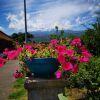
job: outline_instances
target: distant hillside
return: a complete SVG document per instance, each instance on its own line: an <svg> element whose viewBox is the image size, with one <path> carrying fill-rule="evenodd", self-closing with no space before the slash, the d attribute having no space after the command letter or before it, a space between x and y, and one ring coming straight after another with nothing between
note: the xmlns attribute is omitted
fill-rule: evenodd
<svg viewBox="0 0 100 100"><path fill-rule="evenodd" d="M59 35L60 34L60 30L58 33L55 32L57 31L52 30L50 31L38 31L28 32L34 35L34 41L39 42L47 42L51 39L49 39L50 34L57 34ZM76 31L68 30L64 30L64 34L66 37L70 35L82 36L81 35L85 32L81 31Z"/></svg>

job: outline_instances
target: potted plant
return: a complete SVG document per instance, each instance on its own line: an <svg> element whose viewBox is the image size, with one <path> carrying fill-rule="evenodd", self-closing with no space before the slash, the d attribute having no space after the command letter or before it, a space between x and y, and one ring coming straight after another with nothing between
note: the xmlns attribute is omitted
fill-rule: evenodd
<svg viewBox="0 0 100 100"><path fill-rule="evenodd" d="M41 46L43 45L39 44L39 47L36 48L30 44L26 45L25 44L22 51L19 55L18 58L21 62L23 59L24 64L28 67L23 67L27 69L28 68L33 75L34 73L34 77L37 77L42 78L40 77L48 78L52 77L57 70L59 65L59 63L57 59L56 60L56 56L57 54L53 48L49 48L51 47L44 45L46 46Z"/></svg>
<svg viewBox="0 0 100 100"><path fill-rule="evenodd" d="M20 70L21 68L20 72L18 69L14 72L14 76L15 78L19 78L23 76L21 75L26 76L33 75L34 73L34 77L50 78L51 77L55 75L53 74L57 71L59 64L58 60L56 58L57 54L54 49L55 48L51 48L49 45L41 43L33 44L26 44L22 46L21 47L17 41L16 44L16 50L6 51L5 49L4 54L7 54L7 58L9 59L13 59L17 58L20 62L20 68L21 66Z"/></svg>
<svg viewBox="0 0 100 100"><path fill-rule="evenodd" d="M28 99L31 100L35 99L34 100L38 99L39 100L42 98L44 98L41 100L56 100L58 99L57 95L63 91L63 89L66 85L68 83L68 79L70 79L70 75L75 74L79 71L79 67L77 66L81 63L85 63L88 62L91 56L91 54L90 54L82 43L80 39L81 38L76 38L71 41L70 40L70 39L58 39L51 40L51 42L50 43L46 45L40 44L33 45L31 44L26 44L22 47L18 44L20 43L16 43L16 50L14 50L10 51L5 49L4 54L7 54L7 58L10 59L14 59L18 58L18 61L19 59L21 67L19 72L18 68L17 70L15 70L14 74L13 74L15 78L21 78L24 76L30 75L34 75L34 77L43 78L42 80L40 79L35 80L35 78L30 79L32 78L29 77L25 82L24 85L25 87L28 91ZM4 61L1 57L0 60L0 64L1 62L0 68L4 63ZM60 80L58 80L53 79L50 77L54 76L55 73L56 78ZM45 78L50 78L48 79L43 79ZM65 80L66 78L67 80ZM52 99L49 99L50 98Z"/></svg>
<svg viewBox="0 0 100 100"><path fill-rule="evenodd" d="M91 56L91 54L90 54L82 43L80 39L81 38L76 38L71 41L69 40L71 39L61 40L63 39L56 40L58 39L51 40L49 44L40 44L40 43L35 45L29 44L22 45L24 46L22 47L18 44L20 43L16 43L16 50L9 51L7 50L4 51L4 54L7 54L7 58L9 59L13 59L18 58L18 59L20 62L21 67L21 71L16 70L14 74L15 77L18 78L22 77L27 74L33 75L37 77L48 77L48 78L52 77L55 73L57 79L58 78L67 78L71 75L69 74L77 73L79 70L78 65L79 63L83 63L88 62Z"/></svg>

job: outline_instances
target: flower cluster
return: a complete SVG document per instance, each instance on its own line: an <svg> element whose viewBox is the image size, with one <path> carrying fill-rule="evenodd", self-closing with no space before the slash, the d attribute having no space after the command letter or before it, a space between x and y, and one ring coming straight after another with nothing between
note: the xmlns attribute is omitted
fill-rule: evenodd
<svg viewBox="0 0 100 100"><path fill-rule="evenodd" d="M83 44L82 46L82 43L80 39L81 38L74 38L76 39L72 40L70 44L68 45L70 46L62 45L64 44L59 44L59 41L55 40L52 40L50 44L51 46L55 47L55 49L58 54L57 58L59 62L61 65L61 66L57 72L56 71L56 76L57 78L61 78L61 74L62 76L63 72L67 72L74 73L74 74L78 72L79 70L79 66L78 68L79 63L83 63L88 62L91 56L91 55L87 50Z"/></svg>
<svg viewBox="0 0 100 100"><path fill-rule="evenodd" d="M0 68L3 67L5 62L3 58L1 56L0 58Z"/></svg>
<svg viewBox="0 0 100 100"><path fill-rule="evenodd" d="M61 78L63 73L69 72L70 73L74 73L74 74L78 72L79 70L79 66L78 68L79 63L83 63L88 62L91 56L91 55L87 50L83 44L82 46L82 43L80 39L81 38L76 38L70 42L68 46L67 40L64 42L56 39L52 40L51 41L48 45L44 45L43 47L39 46L39 48L35 48L34 45L30 44L23 45L23 47L21 47L17 41L16 45L16 49L10 51L6 48L3 53L6 55L7 55L7 59L14 59L18 58L19 61L23 61L24 62L27 57L30 61L31 59L32 58L37 58L46 57L50 57L57 58L57 59L61 66L60 67L56 73L56 77L59 78ZM23 68L21 68L25 71L20 71L16 70L13 75L15 78L19 78L23 77L23 72L26 71L27 71L27 67L22 65ZM1 68L4 64L4 59L2 58L0 58L0 66ZM64 76L65 78L67 74L64 74Z"/></svg>
<svg viewBox="0 0 100 100"><path fill-rule="evenodd" d="M16 69L13 74L14 77L17 78L22 78L23 77L23 73L21 72L17 69Z"/></svg>
<svg viewBox="0 0 100 100"><path fill-rule="evenodd" d="M40 48L36 48L31 44L26 44L21 47L17 41L16 44L16 49L12 50L8 50L8 48L5 48L4 52L2 53L6 55L8 60L19 59L17 60L22 61L19 63L20 65L20 71L18 68L13 74L13 76L16 78L20 78L24 76L26 74L27 74L28 71L29 73L28 67L24 64L26 63L22 63L21 62L26 62L25 61L27 57L30 61L32 57L33 58L50 57L54 57L55 54L53 49L45 45L37 44L39 47ZM2 58L0 58L0 67L3 67L4 63L5 60Z"/></svg>

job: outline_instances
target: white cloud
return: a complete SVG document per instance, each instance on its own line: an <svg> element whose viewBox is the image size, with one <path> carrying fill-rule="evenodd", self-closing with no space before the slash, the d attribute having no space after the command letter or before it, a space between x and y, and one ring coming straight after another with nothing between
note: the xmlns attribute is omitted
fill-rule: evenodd
<svg viewBox="0 0 100 100"><path fill-rule="evenodd" d="M18 15L14 14L8 14L7 19L9 22L9 28L10 28L20 31L24 30L24 17L22 16L24 16L23 12L20 12Z"/></svg>
<svg viewBox="0 0 100 100"><path fill-rule="evenodd" d="M59 2L47 3L43 5L39 8L38 7L38 11L32 13L32 12L27 14L28 31L43 30L49 30L53 28L57 25L60 29L71 29L74 25L75 24L71 22L71 18L76 17L78 17L75 20L76 24L80 24L81 22L81 18L76 16L80 16L78 15L83 14L87 12L92 10L93 9L93 5L92 4L84 3L74 2L70 1L72 2L67 2L63 3ZM8 17L7 18L9 22L9 28L11 28L19 31L23 31L24 29L24 15L22 11L20 13L16 14L8 14Z"/></svg>
<svg viewBox="0 0 100 100"><path fill-rule="evenodd" d="M0 25L0 30L2 31L6 30L1 26Z"/></svg>
<svg viewBox="0 0 100 100"><path fill-rule="evenodd" d="M78 16L75 21L76 21L76 24L81 24L81 20L79 16Z"/></svg>

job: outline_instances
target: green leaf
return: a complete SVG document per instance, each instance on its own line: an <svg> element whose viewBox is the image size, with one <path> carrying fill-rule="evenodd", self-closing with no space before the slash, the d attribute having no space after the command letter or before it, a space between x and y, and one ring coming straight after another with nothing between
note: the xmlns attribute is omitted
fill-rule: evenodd
<svg viewBox="0 0 100 100"><path fill-rule="evenodd" d="M69 99L65 96L63 96L63 93L62 93L58 94L58 96L59 100L67 100Z"/></svg>

